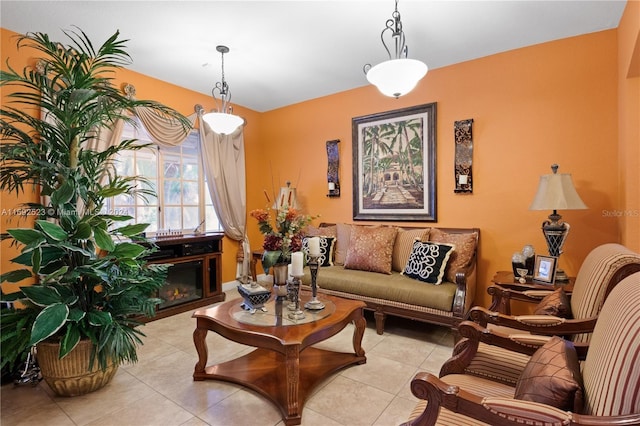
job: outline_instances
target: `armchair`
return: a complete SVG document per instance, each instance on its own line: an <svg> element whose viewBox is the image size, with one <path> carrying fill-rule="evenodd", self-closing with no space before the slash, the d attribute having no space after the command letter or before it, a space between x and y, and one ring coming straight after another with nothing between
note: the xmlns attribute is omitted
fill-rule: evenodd
<svg viewBox="0 0 640 426"><path fill-rule="evenodd" d="M609 243L594 248L585 259L577 275L570 301L570 308L572 315L570 319L547 315L527 315L515 316L502 314L480 307L471 308L469 318L486 330L481 332L471 327L459 328L459 333L463 337L454 348L452 358L443 364L439 376L451 374L471 374L514 385L517 381L530 356L553 335L563 336L577 344L588 342L603 304L611 290L624 278L640 270L640 255L619 244ZM470 339L471 335L478 338Z"/></svg>
<svg viewBox="0 0 640 426"><path fill-rule="evenodd" d="M516 399L525 376L514 386L466 374L445 375L438 378L428 373L418 373L411 382L412 393L420 400L405 426L440 425L563 425L640 425L640 370L636 365L640 355L640 273L636 273L621 281L611 292L603 306L589 344L579 344L578 358L584 358L581 372L577 369L578 382L584 399L581 409L572 412L552 403L546 404L534 399ZM478 324L466 321L462 327L470 326L476 329L482 329ZM569 346L573 346L569 341L555 338ZM570 369L561 367L561 373L565 373ZM553 391L558 390L551 385L547 390Z"/></svg>

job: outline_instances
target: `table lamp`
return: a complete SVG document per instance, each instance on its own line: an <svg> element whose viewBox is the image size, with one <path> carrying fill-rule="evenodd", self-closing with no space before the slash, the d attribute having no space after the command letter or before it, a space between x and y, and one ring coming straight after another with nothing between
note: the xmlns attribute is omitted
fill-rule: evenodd
<svg viewBox="0 0 640 426"><path fill-rule="evenodd" d="M551 167L553 173L541 176L535 197L529 209L532 210L553 210L553 213L549 215L548 220L544 221L542 225L542 230L548 247L549 255L558 258L563 251L562 249L570 228L569 224L565 222L561 222L562 217L556 210L564 210L587 209L587 207L581 199L576 190L572 181L571 174L558 174L558 165L554 163ZM558 267L555 280L559 282L567 282L568 278L565 272Z"/></svg>

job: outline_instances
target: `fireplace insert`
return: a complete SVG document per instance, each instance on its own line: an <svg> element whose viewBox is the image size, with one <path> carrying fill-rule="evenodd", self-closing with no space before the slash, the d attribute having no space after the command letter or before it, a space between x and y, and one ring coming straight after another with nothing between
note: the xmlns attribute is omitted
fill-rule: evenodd
<svg viewBox="0 0 640 426"><path fill-rule="evenodd" d="M165 284L159 291L158 297L164 301L157 308L162 309L167 307L185 303L203 298L203 260L190 260L188 261L172 261L173 265L168 269L168 276Z"/></svg>

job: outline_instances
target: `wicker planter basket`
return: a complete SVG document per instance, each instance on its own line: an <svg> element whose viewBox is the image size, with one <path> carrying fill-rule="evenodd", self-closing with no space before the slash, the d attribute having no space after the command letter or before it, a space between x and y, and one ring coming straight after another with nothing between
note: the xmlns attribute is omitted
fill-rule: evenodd
<svg viewBox="0 0 640 426"><path fill-rule="evenodd" d="M105 386L111 381L118 369L118 364L110 364L104 372L99 367L96 359L93 368L90 372L89 367L92 345L91 340L81 340L75 348L63 359L58 359L59 349L58 343L43 342L37 345L37 359L43 377L49 386L58 396L76 396L92 392Z"/></svg>

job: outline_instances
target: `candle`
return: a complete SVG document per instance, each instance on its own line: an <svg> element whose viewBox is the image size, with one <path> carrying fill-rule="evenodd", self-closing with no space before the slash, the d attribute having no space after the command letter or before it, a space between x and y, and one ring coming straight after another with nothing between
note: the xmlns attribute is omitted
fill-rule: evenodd
<svg viewBox="0 0 640 426"><path fill-rule="evenodd" d="M291 272L289 273L293 276L298 276L298 277L303 275L303 253L301 252L293 252L292 255Z"/></svg>
<svg viewBox="0 0 640 426"><path fill-rule="evenodd" d="M319 256L320 254L320 241L319 237L310 237L308 243L309 251L309 255L314 256Z"/></svg>
<svg viewBox="0 0 640 426"><path fill-rule="evenodd" d="M331 191L335 190L335 183L333 182L328 182L328 187L329 191Z"/></svg>
<svg viewBox="0 0 640 426"><path fill-rule="evenodd" d="M292 266L290 263L288 266L288 276L289 280L293 275L292 274Z"/></svg>

